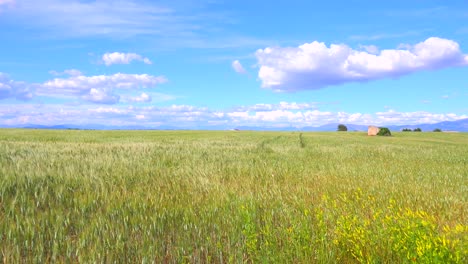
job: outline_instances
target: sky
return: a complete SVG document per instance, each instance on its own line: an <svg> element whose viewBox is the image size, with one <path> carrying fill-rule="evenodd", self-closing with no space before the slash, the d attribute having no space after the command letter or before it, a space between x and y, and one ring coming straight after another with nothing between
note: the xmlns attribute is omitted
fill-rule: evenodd
<svg viewBox="0 0 468 264"><path fill-rule="evenodd" d="M287 128L315 127L331 123L370 125L406 125L468 119L468 4L467 0L439 1L432 0L378 1L282 1L164 0L158 1L132 0L0 0L0 127L20 127L28 125L105 125L119 127L139 126L148 128L225 129L244 127Z"/></svg>

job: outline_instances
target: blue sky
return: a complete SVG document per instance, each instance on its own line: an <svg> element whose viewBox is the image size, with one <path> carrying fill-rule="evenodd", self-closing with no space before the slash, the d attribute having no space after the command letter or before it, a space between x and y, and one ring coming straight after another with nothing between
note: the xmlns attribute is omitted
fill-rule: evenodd
<svg viewBox="0 0 468 264"><path fill-rule="evenodd" d="M431 123L468 118L468 1L458 1L375 1L237 1L205 0L195 1L95 0L0 0L0 126L79 124L101 124L119 126L135 125L148 127L209 128L232 128L242 126L275 127L295 127L318 126L330 123L343 123L385 125Z"/></svg>

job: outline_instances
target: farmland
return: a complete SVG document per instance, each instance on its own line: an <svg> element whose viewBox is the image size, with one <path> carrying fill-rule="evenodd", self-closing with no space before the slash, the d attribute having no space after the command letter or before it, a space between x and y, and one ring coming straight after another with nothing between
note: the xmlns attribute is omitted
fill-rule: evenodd
<svg viewBox="0 0 468 264"><path fill-rule="evenodd" d="M0 134L0 253L4 262L127 262L160 263L201 262L230 263L248 262L283 263L354 263L359 262L390 263L415 262L468 263L468 133L393 133L393 137L371 137L359 132L323 132L319 133L226 131L102 131L1 129Z"/></svg>

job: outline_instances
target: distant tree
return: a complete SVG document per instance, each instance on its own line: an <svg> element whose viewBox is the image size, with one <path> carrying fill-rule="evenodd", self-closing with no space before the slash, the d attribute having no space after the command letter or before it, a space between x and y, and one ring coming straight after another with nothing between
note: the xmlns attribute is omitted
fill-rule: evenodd
<svg viewBox="0 0 468 264"><path fill-rule="evenodd" d="M379 132L376 134L379 136L391 136L391 133L389 129L385 127L379 127Z"/></svg>
<svg viewBox="0 0 468 264"><path fill-rule="evenodd" d="M412 130L408 128L405 128L401 130L404 132L411 132Z"/></svg>
<svg viewBox="0 0 468 264"><path fill-rule="evenodd" d="M339 124L338 127L338 131L347 131L348 130L346 126L342 124Z"/></svg>
<svg viewBox="0 0 468 264"><path fill-rule="evenodd" d="M416 128L412 131L417 132L421 132L423 131L419 128Z"/></svg>
<svg viewBox="0 0 468 264"><path fill-rule="evenodd" d="M437 128L432 131L434 132L442 132L442 130L438 128Z"/></svg>

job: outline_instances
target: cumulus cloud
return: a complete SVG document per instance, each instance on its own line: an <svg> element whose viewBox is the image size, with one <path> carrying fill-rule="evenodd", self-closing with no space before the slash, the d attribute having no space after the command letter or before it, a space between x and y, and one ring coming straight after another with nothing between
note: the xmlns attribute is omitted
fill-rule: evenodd
<svg viewBox="0 0 468 264"><path fill-rule="evenodd" d="M258 76L262 83L262 87L287 92L302 90L319 89L332 85L337 85L350 82L363 82L385 78L393 78L423 70L432 70L450 67L468 65L468 56L462 53L457 42L443 38L431 37L404 50L398 49L390 49L377 51L377 47L371 48L373 52L355 50L344 44L332 44L328 47L322 42L307 43L297 47L267 47L256 52L259 69Z"/></svg>
<svg viewBox="0 0 468 264"><path fill-rule="evenodd" d="M151 60L138 54L134 53L126 53L115 52L111 53L106 53L102 56L102 60L106 66L109 66L113 64L129 64L133 61L140 61L146 64L152 64Z"/></svg>
<svg viewBox="0 0 468 264"><path fill-rule="evenodd" d="M46 82L37 86L36 91L38 95L51 96L76 96L90 102L99 103L111 104L119 102L120 96L114 94L115 90L124 89L129 89L152 88L160 84L167 82L166 78L162 76L154 76L146 74L128 74L119 73L112 75L84 76L83 75L75 76L71 76L68 78L56 78ZM145 98L139 98L142 100Z"/></svg>
<svg viewBox="0 0 468 264"><path fill-rule="evenodd" d="M238 73L243 74L247 73L247 72L239 61L240 60L236 60L232 62L232 68Z"/></svg>
<svg viewBox="0 0 468 264"><path fill-rule="evenodd" d="M167 79L163 76L154 76L146 74L127 74L119 73L111 75L83 76L80 71L72 69L63 72L49 71L54 75L70 75L66 78L57 78L41 83L32 83L20 82L12 80L5 74L0 72L0 99L15 98L19 100L26 100L31 99L34 95L61 98L79 98L90 102L102 104L114 104L121 101L121 96L115 93L122 90L137 90L147 88L153 88L160 84L167 82ZM138 96L134 97L128 97L124 96L126 102L150 102L153 98L146 93L142 93ZM158 95L158 101L166 101L176 98L167 94L153 93Z"/></svg>
<svg viewBox="0 0 468 264"><path fill-rule="evenodd" d="M74 76L67 78L58 78L45 82L41 87L42 92L74 94L89 90L96 87L108 89L122 89L145 88L154 87L159 84L167 82L166 78L162 76L154 76L146 74L130 74L119 73L111 75L83 76Z"/></svg>

